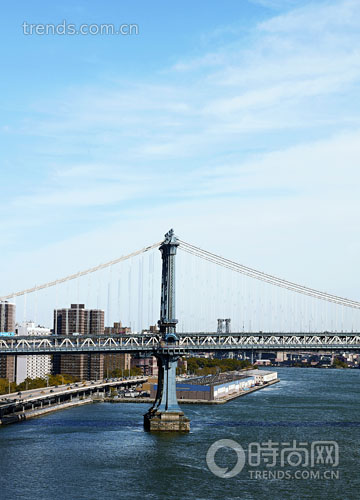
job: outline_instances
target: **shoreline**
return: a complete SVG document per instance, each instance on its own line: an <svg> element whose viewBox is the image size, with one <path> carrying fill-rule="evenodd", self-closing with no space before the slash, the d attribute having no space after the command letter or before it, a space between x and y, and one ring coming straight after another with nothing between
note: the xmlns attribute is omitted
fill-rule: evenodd
<svg viewBox="0 0 360 500"><path fill-rule="evenodd" d="M274 365L268 365L266 366L261 366L261 368L269 369L272 368L306 368L313 369L311 368L320 369L343 370L343 369L356 370L360 369L360 365L359 367L345 366L347 367L337 366L338 367L332 366L322 366L314 365L316 366L304 365L293 365L295 366L281 365L278 366Z"/></svg>
<svg viewBox="0 0 360 500"><path fill-rule="evenodd" d="M49 407L35 410L30 410L20 413L3 417L0 421L0 426L11 425L9 424L17 423L36 418L40 417L46 414L70 408L92 403L95 402L91 399L88 398L83 400L70 402Z"/></svg>
<svg viewBox="0 0 360 500"><path fill-rule="evenodd" d="M0 427L29 420L34 418L38 418L44 415L58 411L88 404L101 403L105 402L114 404L131 403L144 404L149 403L150 405L154 402L154 398L121 398L117 399L109 398L104 398L98 399L88 398L79 401L67 402L63 404L59 404L45 408L33 410L29 410L21 413L5 416L0 421ZM177 400L179 404L221 405L233 400L263 389L280 382L279 377L277 379L266 383L260 386L256 386L245 391L229 395L223 398L216 400L211 400L183 399Z"/></svg>

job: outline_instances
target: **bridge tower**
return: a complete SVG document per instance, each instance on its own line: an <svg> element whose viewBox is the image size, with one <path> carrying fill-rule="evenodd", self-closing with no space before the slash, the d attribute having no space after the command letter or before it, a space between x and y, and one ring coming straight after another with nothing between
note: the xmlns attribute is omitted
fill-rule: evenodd
<svg viewBox="0 0 360 500"><path fill-rule="evenodd" d="M157 392L154 404L144 416L144 426L147 431L163 431L190 432L190 421L181 410L177 402L176 389L176 370L178 359L185 351L179 347L179 340L176 334L175 293L175 257L179 244L172 228L165 236L164 240L160 247L162 255L162 269L161 302L159 326L161 338L159 347L154 353L157 359L158 367L158 381Z"/></svg>

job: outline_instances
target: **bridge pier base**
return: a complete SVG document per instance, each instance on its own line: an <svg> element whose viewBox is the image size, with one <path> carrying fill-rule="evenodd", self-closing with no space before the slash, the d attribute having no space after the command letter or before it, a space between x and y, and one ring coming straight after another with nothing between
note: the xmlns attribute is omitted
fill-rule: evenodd
<svg viewBox="0 0 360 500"><path fill-rule="evenodd" d="M159 371L158 376L158 381L157 392L154 404L144 416L144 426L145 430L153 432L190 432L190 419L185 416L178 404L176 394L176 369L179 355L170 353L167 349L163 348L161 351L156 353Z"/></svg>
<svg viewBox="0 0 360 500"><path fill-rule="evenodd" d="M186 417L182 411L176 412L162 412L158 411L153 413L149 409L149 412L144 415L144 427L146 431L155 432L190 432L190 420Z"/></svg>

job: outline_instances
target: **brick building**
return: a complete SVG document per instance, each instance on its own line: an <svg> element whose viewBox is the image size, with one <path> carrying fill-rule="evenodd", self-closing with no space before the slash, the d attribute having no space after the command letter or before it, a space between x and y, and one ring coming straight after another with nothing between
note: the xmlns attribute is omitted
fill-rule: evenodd
<svg viewBox="0 0 360 500"><path fill-rule="evenodd" d="M143 357L139 355L136 355L132 357L131 362L131 368L135 367L140 368L145 376L158 376L158 367L156 358L154 356L144 357Z"/></svg>
<svg viewBox="0 0 360 500"><path fill-rule="evenodd" d="M113 326L111 327L105 327L105 333L106 335L127 334L131 334L131 329L130 327L126 327L122 325L121 321L119 322L114 322Z"/></svg>
<svg viewBox="0 0 360 500"><path fill-rule="evenodd" d="M71 304L71 308L66 308L54 310L54 335L104 335L104 311L97 309L86 309L84 304ZM55 355L53 362L54 374L66 374L71 375L80 380L99 379L103 379L104 375L104 354L67 354L65 355Z"/></svg>
<svg viewBox="0 0 360 500"><path fill-rule="evenodd" d="M15 320L16 308L15 304L6 301L4 302L0 302L0 333L15 333ZM15 356L0 355L0 378L4 378L9 380L11 382L15 382Z"/></svg>
<svg viewBox="0 0 360 500"><path fill-rule="evenodd" d="M119 375L123 376L126 370L131 370L131 355L128 353L115 353L113 354L104 354L104 376L111 377L111 373L115 371L115 370L119 372Z"/></svg>
<svg viewBox="0 0 360 500"><path fill-rule="evenodd" d="M55 335L71 335L75 333L82 335L100 335L104 334L104 311L96 309L85 309L85 304L71 304L71 308L58 309L54 311L54 331Z"/></svg>
<svg viewBox="0 0 360 500"><path fill-rule="evenodd" d="M131 366L131 355L127 353L114 353L112 354L104 354L104 375L107 377L111 376L111 372L118 370L123 374L126 370L130 370ZM121 322L114 322L113 327L105 327L105 334L108 335L131 334L131 328L123 326Z"/></svg>

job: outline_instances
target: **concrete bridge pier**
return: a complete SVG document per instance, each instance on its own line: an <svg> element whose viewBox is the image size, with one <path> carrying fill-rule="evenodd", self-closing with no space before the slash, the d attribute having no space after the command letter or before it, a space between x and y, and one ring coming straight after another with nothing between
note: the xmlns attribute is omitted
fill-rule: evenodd
<svg viewBox="0 0 360 500"><path fill-rule="evenodd" d="M156 353L159 371L158 380L157 392L154 404L144 416L144 428L148 431L153 431L186 432L190 432L190 419L186 417L178 405L176 393L176 369L179 356L173 353L168 349L164 348L161 351Z"/></svg>
<svg viewBox="0 0 360 500"><path fill-rule="evenodd" d="M165 236L164 240L160 247L162 255L162 277L161 296L160 319L158 323L161 337L160 348L156 349L154 353L157 359L159 371L157 393L154 404L144 416L144 426L146 430L151 431L190 432L190 421L179 408L176 395L176 371L177 363L181 350L178 346L179 340L176 334L176 326L177 322L175 312L175 257L179 243L172 229Z"/></svg>

